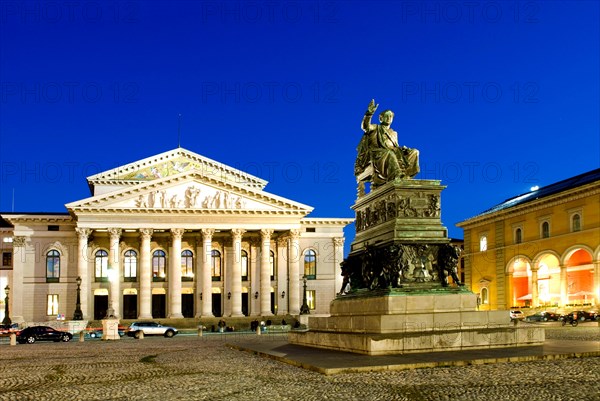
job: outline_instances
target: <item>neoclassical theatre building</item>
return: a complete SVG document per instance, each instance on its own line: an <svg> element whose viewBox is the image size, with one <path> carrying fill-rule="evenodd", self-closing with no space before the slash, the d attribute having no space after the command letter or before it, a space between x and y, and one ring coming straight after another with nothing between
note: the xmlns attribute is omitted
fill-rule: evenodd
<svg viewBox="0 0 600 401"><path fill-rule="evenodd" d="M88 177L91 197L66 204L67 213L3 213L0 230L2 253L0 284L2 290L9 286L9 315L14 322L45 321L63 317L72 318L76 305L78 282L80 277L80 305L85 320L102 319L111 307L116 316L125 319L264 316L289 314L297 315L302 304L305 278L307 302L313 314L329 314L329 304L341 286L340 263L343 259L344 229L353 219L307 217L314 208L264 191L267 181L181 148L173 150ZM0 304L0 315L4 314L4 304Z"/></svg>
<svg viewBox="0 0 600 401"><path fill-rule="evenodd" d="M600 302L600 169L596 169L541 188L534 188L529 192L511 198L457 225L464 229L464 269L465 281L472 291L480 294L481 309L507 309L511 307L553 307L557 308L596 307Z"/></svg>

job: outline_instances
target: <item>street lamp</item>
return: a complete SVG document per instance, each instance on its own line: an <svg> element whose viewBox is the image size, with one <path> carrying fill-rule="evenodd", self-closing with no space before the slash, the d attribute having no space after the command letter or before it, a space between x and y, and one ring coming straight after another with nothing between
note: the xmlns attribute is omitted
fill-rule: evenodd
<svg viewBox="0 0 600 401"><path fill-rule="evenodd" d="M83 314L81 309L80 296L80 286L82 282L81 276L80 278L79 276L76 278L77 288L76 307L74 312L73 319L74 320L83 320Z"/></svg>
<svg viewBox="0 0 600 401"><path fill-rule="evenodd" d="M302 305L300 309L300 315L310 314L310 310L308 305L307 302L307 280L305 275L303 278L303 300Z"/></svg>
<svg viewBox="0 0 600 401"><path fill-rule="evenodd" d="M2 324L6 326L10 326L12 322L9 316L9 293L10 289L8 285L6 285L5 290L5 296L6 294L5 301L5 316L2 322Z"/></svg>

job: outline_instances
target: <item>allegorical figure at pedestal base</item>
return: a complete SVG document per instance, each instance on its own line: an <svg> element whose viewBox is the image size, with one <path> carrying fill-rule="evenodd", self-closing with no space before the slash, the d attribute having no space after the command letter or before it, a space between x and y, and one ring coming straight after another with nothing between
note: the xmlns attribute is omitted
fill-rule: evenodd
<svg viewBox="0 0 600 401"><path fill-rule="evenodd" d="M398 134L390 127L395 114L390 110L383 111L379 116L380 124L371 124L371 119L378 106L372 99L362 121L362 128L365 133L358 146L358 154L355 165L355 176L360 177L370 166L373 170L368 178L375 187L397 179L411 178L419 173L419 151L405 146L400 147L398 143Z"/></svg>

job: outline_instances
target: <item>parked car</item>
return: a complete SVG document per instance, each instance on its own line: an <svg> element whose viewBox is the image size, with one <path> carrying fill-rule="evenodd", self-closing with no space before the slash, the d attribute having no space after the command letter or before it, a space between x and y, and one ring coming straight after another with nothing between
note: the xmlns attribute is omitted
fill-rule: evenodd
<svg viewBox="0 0 600 401"><path fill-rule="evenodd" d="M527 321L540 321L544 322L549 321L557 321L560 319L560 315L552 312L546 311L542 311L536 313L532 315L527 316L525 319Z"/></svg>
<svg viewBox="0 0 600 401"><path fill-rule="evenodd" d="M521 320L525 319L525 316L521 310L511 310L510 313L510 319L514 321L515 320Z"/></svg>
<svg viewBox="0 0 600 401"><path fill-rule="evenodd" d="M168 326L164 326L156 322L149 321L147 322L135 322L130 325L126 334L131 337L137 337L139 331L143 332L144 336L155 335L161 335L165 337L172 337L177 334L178 334L178 330L176 328Z"/></svg>
<svg viewBox="0 0 600 401"><path fill-rule="evenodd" d="M102 338L103 334L103 329L101 328L97 328L95 329L88 329L88 330L87 334L92 338ZM124 336L127 329L125 326L118 326L118 333L120 337Z"/></svg>
<svg viewBox="0 0 600 401"><path fill-rule="evenodd" d="M31 326L17 332L17 341L21 344L26 344L24 343L32 344L39 341L69 342L73 337L71 333L64 331L60 331L48 326Z"/></svg>
<svg viewBox="0 0 600 401"><path fill-rule="evenodd" d="M598 315L594 312L585 311L581 310L577 310L579 311L573 311L565 315L561 316L561 320L566 320L570 321L574 319L576 314L576 316L578 321L582 322L586 320L596 320Z"/></svg>

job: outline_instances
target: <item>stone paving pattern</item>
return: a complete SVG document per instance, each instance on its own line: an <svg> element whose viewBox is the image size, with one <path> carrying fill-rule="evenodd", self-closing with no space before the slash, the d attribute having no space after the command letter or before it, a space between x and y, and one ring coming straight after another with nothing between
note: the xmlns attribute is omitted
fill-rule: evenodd
<svg viewBox="0 0 600 401"><path fill-rule="evenodd" d="M5 338L0 346L0 400L163 400L448 400L516 400L520 401L577 400L600 400L600 358L596 357L442 368L430 368L402 371L342 374L327 376L227 347L225 343L236 340L236 336L177 336L171 339L146 337L142 340L124 338L120 341L92 341L64 343L38 343L31 345L9 346ZM547 328L546 335L548 339L600 341L600 328L596 324L588 326ZM281 341L281 336L246 334L242 341Z"/></svg>

